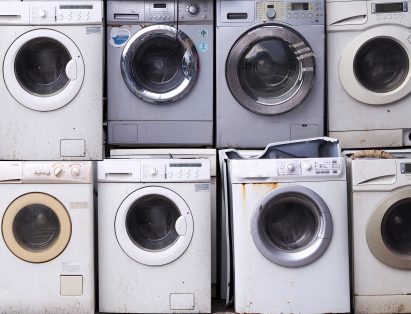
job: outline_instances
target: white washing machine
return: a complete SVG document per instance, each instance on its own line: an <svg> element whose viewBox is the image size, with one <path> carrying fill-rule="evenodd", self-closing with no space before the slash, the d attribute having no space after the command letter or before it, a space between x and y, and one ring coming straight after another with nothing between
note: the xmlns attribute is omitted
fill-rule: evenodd
<svg viewBox="0 0 411 314"><path fill-rule="evenodd" d="M352 237L353 259L353 281L354 309L356 313L411 313L411 207L411 151L408 151L408 158L384 159L355 159L351 161L352 193Z"/></svg>
<svg viewBox="0 0 411 314"><path fill-rule="evenodd" d="M98 246L99 252L99 308L100 312L121 313L169 313L173 312L186 313L211 312L211 264L210 163L208 159L107 159L98 163L98 178L99 208L98 212L99 232Z"/></svg>
<svg viewBox="0 0 411 314"><path fill-rule="evenodd" d="M329 136L340 139L342 148L389 147L411 146L411 127L409 122L411 118L411 110L409 106L411 99L411 73L410 69L411 61L411 18L408 1L380 0L356 1L331 1L327 2L328 100L328 122Z"/></svg>
<svg viewBox="0 0 411 314"><path fill-rule="evenodd" d="M95 307L94 278L93 210L93 178L91 162L35 162L1 161L0 166L0 210L2 238L0 240L1 267L0 272L0 313L94 313Z"/></svg>
<svg viewBox="0 0 411 314"><path fill-rule="evenodd" d="M329 158L283 159L228 159L228 177L233 245L234 275L234 303L236 312L245 313L325 313L350 312L348 234L347 189L344 157Z"/></svg>
<svg viewBox="0 0 411 314"><path fill-rule="evenodd" d="M134 158L175 159L184 158L182 159L193 158L208 158L210 161L210 182L211 204L211 268L212 298L217 297L218 287L217 289L218 263L217 250L218 246L217 233L217 187L216 178L217 174L216 167L216 149L194 149L190 148L182 149L163 149L110 149L110 158Z"/></svg>
<svg viewBox="0 0 411 314"><path fill-rule="evenodd" d="M325 56L324 0L290 0L277 1L255 0L222 0L216 2L217 9L216 34L216 146L220 148L226 147L245 148L264 148L268 143L320 136L324 134L324 94Z"/></svg>
<svg viewBox="0 0 411 314"><path fill-rule="evenodd" d="M2 0L0 4L0 36L2 40L0 44L0 94L2 113L0 117L0 159L8 160L102 160L103 146L102 122L103 56L103 1L70 0L54 1L16 1Z"/></svg>

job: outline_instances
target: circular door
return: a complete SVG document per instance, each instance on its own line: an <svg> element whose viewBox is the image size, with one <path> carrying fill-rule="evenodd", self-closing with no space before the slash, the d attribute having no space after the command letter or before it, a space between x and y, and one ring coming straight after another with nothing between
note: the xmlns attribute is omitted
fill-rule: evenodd
<svg viewBox="0 0 411 314"><path fill-rule="evenodd" d="M124 81L131 92L140 98L148 102L159 103L172 102L181 98L187 94L195 84L198 72L199 60L194 44L182 31L170 26L164 25L155 25L144 28L132 36L124 48L121 58L121 71Z"/></svg>
<svg viewBox="0 0 411 314"><path fill-rule="evenodd" d="M366 228L366 238L368 246L375 257L385 264L396 268L405 269L411 269L411 189L404 189L393 193L378 205L368 220Z"/></svg>
<svg viewBox="0 0 411 314"><path fill-rule="evenodd" d="M144 187L132 193L123 201L116 214L115 227L116 236L121 247L127 255L137 262L147 265L163 265L172 262L181 256L189 246L193 234L194 226L191 211L183 199L176 193L166 188L158 187Z"/></svg>
<svg viewBox="0 0 411 314"><path fill-rule="evenodd" d="M411 79L410 65L411 61L410 56L410 47L409 38L411 33L408 29L396 26L385 26L375 28L360 34L349 44L344 52L340 61L339 70L340 80L345 91L354 98L364 103L375 105L386 104L394 102L402 98L411 92L410 77Z"/></svg>
<svg viewBox="0 0 411 314"><path fill-rule="evenodd" d="M31 109L39 111L51 111L62 107L68 104L78 93L82 85L84 77L84 64L80 51L71 39L59 32L47 29L38 29L23 34L14 41L7 51L4 60L4 78L6 86L13 97L21 104Z"/></svg>
<svg viewBox="0 0 411 314"><path fill-rule="evenodd" d="M241 105L252 112L263 115L277 115L290 111L301 103L309 93L313 85L315 68L315 59L311 48L300 35L282 26L267 25L258 27L244 34L233 46L226 61L226 80L232 94Z"/></svg>
<svg viewBox="0 0 411 314"><path fill-rule="evenodd" d="M30 193L21 196L16 199L8 206L3 217L2 224L2 232L5 243L12 253L24 261L35 263L42 263L50 261L60 255L64 250L68 244L71 237L71 220L65 207L56 199L48 194L40 193Z"/></svg>
<svg viewBox="0 0 411 314"><path fill-rule="evenodd" d="M321 197L310 189L300 186L286 186L274 190L265 195L259 202L254 210L251 221L251 231L253 240L258 250L269 260L276 264L288 267L294 267L306 265L320 258L327 248L331 240L333 227L331 215L327 206Z"/></svg>

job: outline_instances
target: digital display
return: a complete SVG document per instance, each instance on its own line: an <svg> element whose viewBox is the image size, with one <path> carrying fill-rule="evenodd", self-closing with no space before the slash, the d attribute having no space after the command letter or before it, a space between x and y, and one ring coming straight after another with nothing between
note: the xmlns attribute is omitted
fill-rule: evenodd
<svg viewBox="0 0 411 314"><path fill-rule="evenodd" d="M272 9L274 8L274 5L267 5L267 8Z"/></svg>
<svg viewBox="0 0 411 314"><path fill-rule="evenodd" d="M401 166L401 172L404 173L411 173L411 163L402 163Z"/></svg>
<svg viewBox="0 0 411 314"><path fill-rule="evenodd" d="M156 9L164 8L168 7L166 5L166 3L157 3L153 4L153 7Z"/></svg>
<svg viewBox="0 0 411 314"><path fill-rule="evenodd" d="M291 3L291 9L292 11L299 10L309 10L309 3Z"/></svg>
<svg viewBox="0 0 411 314"><path fill-rule="evenodd" d="M169 165L171 167L200 167L203 165L200 163L174 163Z"/></svg>
<svg viewBox="0 0 411 314"><path fill-rule="evenodd" d="M375 6L375 13L381 13L400 12L404 12L404 4L401 2L397 2L399 3L376 3Z"/></svg>
<svg viewBox="0 0 411 314"><path fill-rule="evenodd" d="M60 5L60 9L93 9L93 5Z"/></svg>

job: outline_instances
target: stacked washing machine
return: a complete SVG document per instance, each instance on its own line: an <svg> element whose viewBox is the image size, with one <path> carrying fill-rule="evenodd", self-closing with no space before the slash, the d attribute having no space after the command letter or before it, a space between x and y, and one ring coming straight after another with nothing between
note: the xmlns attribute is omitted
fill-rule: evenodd
<svg viewBox="0 0 411 314"><path fill-rule="evenodd" d="M103 77L103 2L91 0L34 1L14 1L2 0L0 4L0 59L0 103L2 113L0 119L0 208L2 238L0 242L1 269L0 298L0 313L95 313L94 232L93 160L102 159Z"/></svg>
<svg viewBox="0 0 411 314"><path fill-rule="evenodd" d="M410 125L411 112L409 105L411 88L410 79L411 18L407 1L381 1L377 0L355 1L337 1L329 0L327 4L328 78L328 128L330 136L340 139L343 148L355 150L344 152L349 156L352 233L352 257L353 301L354 311L358 313L378 313L411 312L410 258L411 254L409 244L411 240L409 232L410 220L409 207L410 195L410 150L392 151L392 147L400 148L411 144ZM369 148L378 149L370 151L361 151Z"/></svg>
<svg viewBox="0 0 411 314"><path fill-rule="evenodd" d="M216 153L213 147L214 127L213 90L214 68L214 5L212 0L187 1L183 0L137 0L127 1L107 0L107 128L108 158L98 162L98 203L99 311L114 313L211 313L212 282L216 282L216 234L216 194L215 175Z"/></svg>

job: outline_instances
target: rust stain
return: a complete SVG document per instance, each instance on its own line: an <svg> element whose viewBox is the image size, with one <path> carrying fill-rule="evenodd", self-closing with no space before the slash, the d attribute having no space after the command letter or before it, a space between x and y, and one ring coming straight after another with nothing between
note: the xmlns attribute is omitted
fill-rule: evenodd
<svg viewBox="0 0 411 314"><path fill-rule="evenodd" d="M248 195L253 198L258 197L262 197L267 193L273 190L279 188L280 184L276 182L270 182L268 183L243 183L242 186L242 203L244 208L246 208Z"/></svg>

